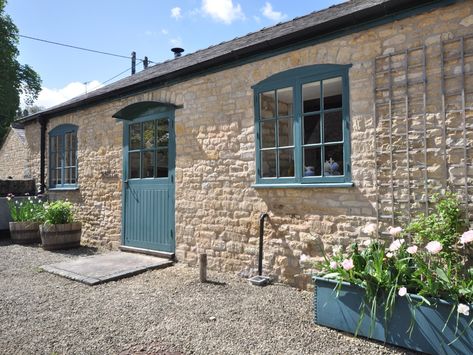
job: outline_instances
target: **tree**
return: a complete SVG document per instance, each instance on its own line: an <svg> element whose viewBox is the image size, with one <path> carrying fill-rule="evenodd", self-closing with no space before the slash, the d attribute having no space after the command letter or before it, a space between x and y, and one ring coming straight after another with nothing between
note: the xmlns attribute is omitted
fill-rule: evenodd
<svg viewBox="0 0 473 355"><path fill-rule="evenodd" d="M17 111L20 105L20 95L23 96L26 104L31 105L38 96L41 89L41 80L38 74L29 66L20 64L17 59L19 52L17 48L18 44L18 29L14 24L11 19L4 11L6 4L6 0L0 0L0 100L0 142L3 140L9 126L14 119Z"/></svg>

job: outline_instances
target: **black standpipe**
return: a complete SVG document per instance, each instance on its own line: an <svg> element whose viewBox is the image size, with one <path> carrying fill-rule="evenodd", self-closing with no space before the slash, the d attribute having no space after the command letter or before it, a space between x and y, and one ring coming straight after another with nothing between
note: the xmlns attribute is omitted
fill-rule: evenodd
<svg viewBox="0 0 473 355"><path fill-rule="evenodd" d="M259 221L260 219L259 226L259 249L258 270L258 275L262 277L263 261L263 245L264 227L265 219L270 217L267 213L262 213L260 216Z"/></svg>

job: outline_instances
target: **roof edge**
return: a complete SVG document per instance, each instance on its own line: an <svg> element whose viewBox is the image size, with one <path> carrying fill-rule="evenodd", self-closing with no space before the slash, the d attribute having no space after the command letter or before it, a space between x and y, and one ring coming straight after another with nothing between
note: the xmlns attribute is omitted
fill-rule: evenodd
<svg viewBox="0 0 473 355"><path fill-rule="evenodd" d="M296 49L297 45L306 46L311 45L306 41L310 40L320 42L324 42L351 32L356 32L428 11L463 1L461 0L388 0L366 8L337 17L332 18L325 22L320 23L286 35L252 45L202 61L174 71L96 95L77 100L68 104L67 102L20 119L14 122L21 124L27 124L39 119L47 119L95 104L106 99L113 99L136 93L149 88L167 85L172 81L179 81L188 80L191 75L199 75L207 70L221 71L233 66L240 65L242 61L251 62ZM318 12L318 13L331 9L327 8ZM214 48L218 45L207 48Z"/></svg>

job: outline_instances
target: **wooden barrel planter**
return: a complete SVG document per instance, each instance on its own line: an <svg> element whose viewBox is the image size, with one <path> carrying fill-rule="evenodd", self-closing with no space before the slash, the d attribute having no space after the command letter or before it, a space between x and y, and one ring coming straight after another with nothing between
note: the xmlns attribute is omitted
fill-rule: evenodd
<svg viewBox="0 0 473 355"><path fill-rule="evenodd" d="M74 222L76 223L62 224L46 224L40 225L40 229L41 239L43 249L48 250L55 250L64 249L75 248L80 246L81 234L81 222Z"/></svg>
<svg viewBox="0 0 473 355"><path fill-rule="evenodd" d="M25 221L27 222L9 222L9 227L11 240L15 243L20 244L29 244L42 242L41 241L39 230L39 223L37 222Z"/></svg>

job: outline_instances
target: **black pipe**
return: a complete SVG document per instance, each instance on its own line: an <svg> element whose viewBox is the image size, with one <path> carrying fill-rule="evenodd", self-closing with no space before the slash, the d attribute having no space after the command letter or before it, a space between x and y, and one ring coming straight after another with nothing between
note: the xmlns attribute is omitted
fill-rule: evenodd
<svg viewBox="0 0 473 355"><path fill-rule="evenodd" d="M44 119L44 118L39 120L40 126L40 190L40 194L44 194L45 192L46 187L45 178L45 163L46 137L47 119Z"/></svg>
<svg viewBox="0 0 473 355"><path fill-rule="evenodd" d="M259 230L259 245L258 274L260 276L262 276L263 262L263 246L264 226L265 218L269 218L269 216L267 213L263 212L260 216L259 221L260 219Z"/></svg>

